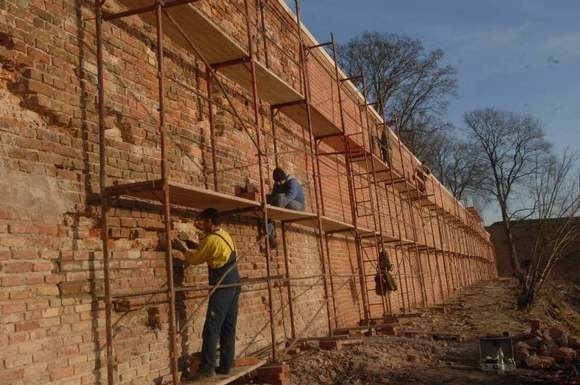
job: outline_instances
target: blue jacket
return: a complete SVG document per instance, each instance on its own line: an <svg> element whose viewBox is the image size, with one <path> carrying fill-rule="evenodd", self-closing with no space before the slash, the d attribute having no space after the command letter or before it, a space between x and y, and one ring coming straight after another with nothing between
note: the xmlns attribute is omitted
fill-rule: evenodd
<svg viewBox="0 0 580 385"><path fill-rule="evenodd" d="M296 178L292 175L288 175L285 182L279 185L274 185L272 192L274 194L278 194L282 193L285 194L288 201L294 200L304 205L305 203L305 197L303 188Z"/></svg>

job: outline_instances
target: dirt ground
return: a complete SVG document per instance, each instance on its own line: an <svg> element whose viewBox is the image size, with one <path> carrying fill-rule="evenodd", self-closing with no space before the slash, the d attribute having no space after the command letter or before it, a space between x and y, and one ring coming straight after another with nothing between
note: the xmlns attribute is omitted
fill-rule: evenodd
<svg viewBox="0 0 580 385"><path fill-rule="evenodd" d="M565 385L580 384L580 358L574 363L543 370L535 370L520 368L508 374L500 375L493 372L484 372L479 369L479 350L478 337L488 335L500 335L506 332L513 337L530 331L529 319L539 319L544 327L556 326L569 331L572 336L580 334L580 286L570 283L552 284L540 298L536 307L531 313L522 313L516 310L514 296L516 283L512 280L501 279L493 281L480 283L465 289L444 307L439 307L425 311L416 316L400 319L401 330L406 337L372 336L363 338L362 343L346 346L339 350L327 351L316 349L303 351L288 361L291 367L291 383L297 385L331 384L335 385L400 384L447 384L451 385L480 384L490 385L515 384L552 384ZM458 334L464 337L463 341L437 341L432 338L433 333Z"/></svg>

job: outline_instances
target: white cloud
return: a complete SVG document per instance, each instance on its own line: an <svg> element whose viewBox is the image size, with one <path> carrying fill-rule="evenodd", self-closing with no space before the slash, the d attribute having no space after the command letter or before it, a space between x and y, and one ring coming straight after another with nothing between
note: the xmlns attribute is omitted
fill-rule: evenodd
<svg viewBox="0 0 580 385"><path fill-rule="evenodd" d="M472 31L462 35L457 35L452 39L459 45L463 45L471 47L475 49L504 47L512 45L523 40L528 35L530 28L530 24L526 23L521 25L499 26L494 26L487 29Z"/></svg>

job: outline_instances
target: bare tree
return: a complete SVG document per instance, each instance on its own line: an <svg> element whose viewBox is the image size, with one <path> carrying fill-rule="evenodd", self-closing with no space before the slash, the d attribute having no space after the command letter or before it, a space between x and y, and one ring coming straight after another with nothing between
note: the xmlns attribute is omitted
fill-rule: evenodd
<svg viewBox="0 0 580 385"><path fill-rule="evenodd" d="M444 55L443 50L426 51L420 41L396 34L382 34L375 32L367 32L353 39L341 48L341 64L350 76L364 74L367 85L370 99L374 99L377 111L394 123L394 127L411 150L416 153L421 150L417 136L428 137L428 132L437 127L433 126L437 121L432 118L440 115L446 111L449 96L454 95L457 87L456 71L453 67L441 65Z"/></svg>
<svg viewBox="0 0 580 385"><path fill-rule="evenodd" d="M434 170L437 166L438 155L451 138L449 134L453 128L451 124L442 120L435 116L425 116L421 114L416 120L414 118L413 129L409 130L404 133L403 140L407 146L411 149L415 156L430 168Z"/></svg>
<svg viewBox="0 0 580 385"><path fill-rule="evenodd" d="M487 171L481 180L480 191L494 197L499 206L504 230L509 246L509 254L512 267L522 287L525 281L525 272L521 265L514 240L511 221L520 211L512 208L512 200L517 194L517 190L524 182L537 173L538 169L539 159L544 158L549 151L550 145L545 139L541 124L531 116L516 114L491 108L468 112L464 117L469 130L468 135L486 165Z"/></svg>
<svg viewBox="0 0 580 385"><path fill-rule="evenodd" d="M456 199L466 202L470 197L472 202L476 201L487 196L479 188L485 176L486 166L482 159L478 154L477 147L472 143L470 143L460 138L457 132L450 132L439 147L436 156L436 168L434 172L440 181L446 186Z"/></svg>
<svg viewBox="0 0 580 385"><path fill-rule="evenodd" d="M533 206L532 210L534 219L531 231L534 238L534 244L528 257L529 263L527 267L524 281L518 299L518 305L520 309L530 309L552 269L569 246L580 239L580 181L578 171L578 155L565 152L560 158L552 158L538 166L531 182L530 195Z"/></svg>

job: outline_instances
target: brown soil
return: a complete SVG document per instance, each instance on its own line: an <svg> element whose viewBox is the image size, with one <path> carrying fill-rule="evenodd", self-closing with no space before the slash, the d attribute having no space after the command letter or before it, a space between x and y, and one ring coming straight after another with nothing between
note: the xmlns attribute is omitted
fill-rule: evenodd
<svg viewBox="0 0 580 385"><path fill-rule="evenodd" d="M399 320L403 332L410 332L415 337L393 337L383 336L363 337L362 343L345 347L337 351L308 350L290 359L291 373L291 383L297 385L332 384L336 385L349 384L361 385L374 384L452 384L456 385L475 384L497 385L510 384L580 384L580 377L577 370L580 366L580 361L548 370L537 371L522 368L505 375L480 371L478 336L508 333L513 336L529 332L529 319L539 319L543 327L557 326L577 335L580 317L580 305L579 286L569 283L553 284L546 290L531 313L520 313L515 307L516 284L514 280L500 279L475 285L463 290L448 305L428 310L415 317L403 318ZM432 335L437 333L458 334L466 339L462 341L433 341Z"/></svg>

